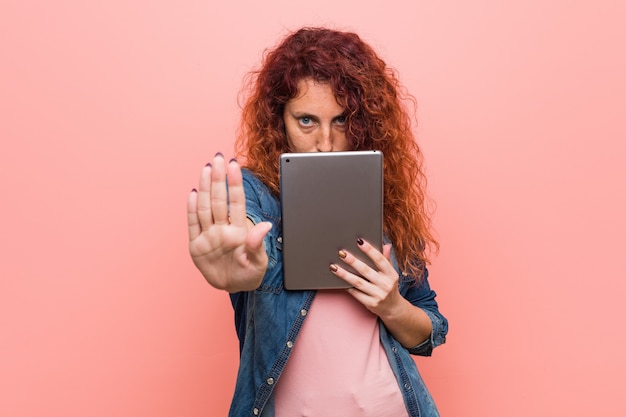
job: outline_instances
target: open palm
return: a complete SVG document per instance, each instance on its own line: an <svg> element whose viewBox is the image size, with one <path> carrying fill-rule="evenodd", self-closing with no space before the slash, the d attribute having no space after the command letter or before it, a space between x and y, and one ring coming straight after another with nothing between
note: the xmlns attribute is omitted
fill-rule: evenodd
<svg viewBox="0 0 626 417"><path fill-rule="evenodd" d="M200 178L198 190L190 193L187 206L189 239L189 251L195 265L212 286L232 292L256 289L260 284L268 265L268 259L263 244L263 238L271 228L271 223L265 222L254 225L246 216L246 205L241 170L236 161L232 160L227 164L221 154L217 154L211 163L203 168Z"/></svg>

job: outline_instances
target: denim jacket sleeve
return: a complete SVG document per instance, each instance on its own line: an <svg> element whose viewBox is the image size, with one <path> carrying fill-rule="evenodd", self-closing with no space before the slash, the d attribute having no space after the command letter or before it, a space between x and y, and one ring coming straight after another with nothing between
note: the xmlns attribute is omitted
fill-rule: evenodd
<svg viewBox="0 0 626 417"><path fill-rule="evenodd" d="M274 267L277 262L277 257L278 237L280 233L280 207L277 198L273 196L268 188L248 170L244 168L242 172L244 190L246 201L246 211L247 217L252 223L257 224L263 221L270 221L273 225L272 229L264 239L264 244L268 257L268 268ZM235 313L235 326L239 340L240 353L243 346L245 336L248 313L247 308L249 293L247 292L230 293L231 302Z"/></svg>
<svg viewBox="0 0 626 417"><path fill-rule="evenodd" d="M412 280L405 276L400 276L400 292L411 304L423 310L429 317L432 323L432 332L430 338L426 340L418 345L408 349L411 354L423 356L431 356L434 348L444 343L448 332L448 321L439 311L436 299L436 293L430 287L428 281L428 270L425 270L423 280L417 284Z"/></svg>

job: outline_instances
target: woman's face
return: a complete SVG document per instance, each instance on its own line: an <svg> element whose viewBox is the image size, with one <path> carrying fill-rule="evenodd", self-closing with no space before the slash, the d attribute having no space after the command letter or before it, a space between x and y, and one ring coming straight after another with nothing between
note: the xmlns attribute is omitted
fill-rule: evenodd
<svg viewBox="0 0 626 417"><path fill-rule="evenodd" d="M301 80L298 84L298 95L286 103L283 115L288 143L290 152L309 152L342 151L349 150L349 144L346 138L345 109L338 104L329 84L316 82L310 78Z"/></svg>

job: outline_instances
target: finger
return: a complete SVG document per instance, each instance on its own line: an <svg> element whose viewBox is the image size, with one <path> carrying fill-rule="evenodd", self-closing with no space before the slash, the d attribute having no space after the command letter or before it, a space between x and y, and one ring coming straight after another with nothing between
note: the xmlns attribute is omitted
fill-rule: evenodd
<svg viewBox="0 0 626 417"><path fill-rule="evenodd" d="M360 260L350 253L344 250L340 250L338 253L339 258L346 264L350 266L358 275L354 276L360 279L364 278L369 281L373 281L376 279L377 271L372 268L367 264ZM347 279L351 277L346 276Z"/></svg>
<svg viewBox="0 0 626 417"><path fill-rule="evenodd" d="M391 244L383 245L382 252L379 251L367 241L361 239L357 239L357 244L359 248L365 255L369 257L381 273L386 274L390 274L394 273L393 265L391 263L390 258Z"/></svg>
<svg viewBox="0 0 626 417"><path fill-rule="evenodd" d="M206 230L212 225L213 221L211 206L211 175L212 167L210 163L202 169L199 182L199 186L196 201L196 205L195 210L197 214L198 223L199 223L201 231Z"/></svg>
<svg viewBox="0 0 626 417"><path fill-rule="evenodd" d="M191 241L195 239L201 233L201 229L197 213L197 202L198 194L195 188L189 195L187 201L187 212L188 228L189 240Z"/></svg>
<svg viewBox="0 0 626 417"><path fill-rule="evenodd" d="M383 255L387 260L391 261L391 253L392 245L391 243L387 243L383 245Z"/></svg>
<svg viewBox="0 0 626 417"><path fill-rule="evenodd" d="M347 283L352 287L364 293L370 293L375 290L374 286L369 280L357 275L351 273L337 264L330 264L330 271L335 275Z"/></svg>
<svg viewBox="0 0 626 417"><path fill-rule="evenodd" d="M263 247L263 240L272 227L272 223L268 222L260 222L252 227L249 231L246 238L247 255L251 263L259 265L267 261L267 256Z"/></svg>
<svg viewBox="0 0 626 417"><path fill-rule="evenodd" d="M241 170L236 160L232 159L229 163L227 167L228 190L229 208L230 223L236 226L242 227L246 227L246 223L247 219L246 214L246 208L245 195L242 177Z"/></svg>
<svg viewBox="0 0 626 417"><path fill-rule="evenodd" d="M213 165L211 171L211 192L210 194L211 210L213 218L213 223L216 225L224 225L228 224L228 207L226 181L226 164L222 154L218 152L213 161Z"/></svg>

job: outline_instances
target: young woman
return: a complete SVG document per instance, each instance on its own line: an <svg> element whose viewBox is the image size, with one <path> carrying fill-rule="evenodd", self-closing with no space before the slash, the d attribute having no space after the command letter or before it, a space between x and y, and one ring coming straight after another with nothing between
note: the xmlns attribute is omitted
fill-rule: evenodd
<svg viewBox="0 0 626 417"><path fill-rule="evenodd" d="M240 345L241 359L230 416L292 417L297 416L421 417L438 416L437 409L419 374L411 355L430 355L434 347L444 343L449 325L438 309L435 292L429 288L427 266L429 250L438 248L430 229L420 151L412 134L410 118L404 106L406 98L395 74L357 34L319 28L304 28L286 37L276 48L266 53L261 68L248 77L248 90L237 147L244 170L234 158L227 163L220 153L202 171L198 189L191 192L188 200L189 246L193 262L211 285L230 293ZM347 151L352 150L382 150L384 157L384 231L386 242L381 252L359 238L357 247L372 260L373 269L345 250L338 251L338 262L328 266L332 272L352 286L346 290L290 291L283 289L281 222L279 190L279 155L284 152ZM349 265L362 276L350 273L344 266Z"/></svg>

